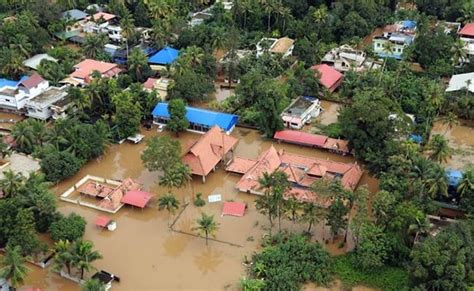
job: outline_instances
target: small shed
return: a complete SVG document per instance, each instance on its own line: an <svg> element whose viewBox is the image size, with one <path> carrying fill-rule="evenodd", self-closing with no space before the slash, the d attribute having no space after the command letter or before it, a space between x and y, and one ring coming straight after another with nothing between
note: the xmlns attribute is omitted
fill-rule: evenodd
<svg viewBox="0 0 474 291"><path fill-rule="evenodd" d="M122 199L121 202L125 204L141 208L144 208L150 200L152 196L152 194L147 192L136 190L131 190L133 191L128 191Z"/></svg>
<svg viewBox="0 0 474 291"><path fill-rule="evenodd" d="M245 210L247 207L245 203L237 202L225 202L223 206L222 215L222 216L227 215L241 217L243 217L245 213Z"/></svg>

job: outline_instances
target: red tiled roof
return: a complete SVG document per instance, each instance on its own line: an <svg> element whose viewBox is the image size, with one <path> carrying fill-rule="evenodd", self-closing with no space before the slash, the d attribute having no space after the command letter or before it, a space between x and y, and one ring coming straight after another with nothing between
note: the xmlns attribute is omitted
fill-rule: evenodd
<svg viewBox="0 0 474 291"><path fill-rule="evenodd" d="M97 21L101 18L102 18L106 21L108 21L116 17L116 15L103 12L99 12L93 15L92 15L92 20L91 17L91 16L90 16L85 19L91 19L91 20L96 21Z"/></svg>
<svg viewBox="0 0 474 291"><path fill-rule="evenodd" d="M208 175L211 171L234 146L239 141L235 138L224 133L218 126L215 126L207 132L194 144L190 148L182 158L182 162L190 167L192 174L203 176Z"/></svg>
<svg viewBox="0 0 474 291"><path fill-rule="evenodd" d="M79 63L74 66L76 70L69 76L82 79L88 78L94 71L98 71L99 73L108 77L112 77L117 74L121 72L121 71L117 64L99 61L91 59L87 59Z"/></svg>
<svg viewBox="0 0 474 291"><path fill-rule="evenodd" d="M248 159L239 157L235 157L232 162L233 163L229 164L226 168L226 172L227 171L235 173L244 174L252 168L257 162L256 160Z"/></svg>
<svg viewBox="0 0 474 291"><path fill-rule="evenodd" d="M246 205L245 203L237 202L224 202L222 213L222 215L228 215L241 217L244 216Z"/></svg>
<svg viewBox="0 0 474 291"><path fill-rule="evenodd" d="M105 216L101 216L101 215L97 217L94 223L97 226L102 227L106 227L109 223L111 220L111 219Z"/></svg>
<svg viewBox="0 0 474 291"><path fill-rule="evenodd" d="M134 190L132 191L128 191L125 195L121 200L121 202L130 205L142 208L144 208L151 198L152 194L142 191Z"/></svg>
<svg viewBox="0 0 474 291"><path fill-rule="evenodd" d="M323 147L328 137L321 135L312 134L294 130L283 130L281 131L277 131L274 136L275 139L282 140L286 142L289 142L318 147Z"/></svg>
<svg viewBox="0 0 474 291"><path fill-rule="evenodd" d="M338 82L340 82L343 77L343 75L339 72L333 68L325 64L318 64L320 65L315 65L310 68L313 69L311 70L318 71L320 75L319 82L325 87L332 92L333 91L337 88L338 84Z"/></svg>
<svg viewBox="0 0 474 291"><path fill-rule="evenodd" d="M460 35L464 35L474 37L474 23L468 23L457 33Z"/></svg>
<svg viewBox="0 0 474 291"><path fill-rule="evenodd" d="M132 179L130 178L126 178L128 179L123 180L121 184L117 187L107 196L98 203L98 206L102 208L113 210L120 206L122 198L124 197L127 192L135 190L139 190L141 189L141 185Z"/></svg>
<svg viewBox="0 0 474 291"><path fill-rule="evenodd" d="M143 83L143 87L147 89L153 89L155 84L158 79L154 78L151 78L151 77L147 79L145 83Z"/></svg>
<svg viewBox="0 0 474 291"><path fill-rule="evenodd" d="M88 181L88 182L82 185L78 188L78 192L82 194L88 195L94 197L98 197L103 198L107 196L114 191L114 188L110 186L94 181Z"/></svg>
<svg viewBox="0 0 474 291"><path fill-rule="evenodd" d="M298 187L293 187L286 193L285 194L285 199L293 198L301 202L312 203L319 205L325 208L329 207L332 203L331 199L327 197L323 197L307 189L297 188Z"/></svg>
<svg viewBox="0 0 474 291"><path fill-rule="evenodd" d="M42 82L45 81L39 74L35 72L35 73L25 80L20 83L22 85L28 89L28 90L33 88L37 86Z"/></svg>

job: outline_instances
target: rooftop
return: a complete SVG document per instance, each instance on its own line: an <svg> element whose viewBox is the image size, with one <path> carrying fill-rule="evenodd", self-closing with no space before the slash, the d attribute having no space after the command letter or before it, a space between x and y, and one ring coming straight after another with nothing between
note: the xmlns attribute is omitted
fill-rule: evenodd
<svg viewBox="0 0 474 291"><path fill-rule="evenodd" d="M73 10L68 10L62 13L62 18L64 19L68 19L72 20L77 21L84 19L88 16L88 14L80 10L76 9L71 9Z"/></svg>
<svg viewBox="0 0 474 291"><path fill-rule="evenodd" d="M18 85L21 85L28 89L28 90L33 88L37 86L41 83L45 81L39 74L35 72L34 74L27 78L23 80L22 79Z"/></svg>
<svg viewBox="0 0 474 291"><path fill-rule="evenodd" d="M283 114L291 116L298 117L302 115L305 111L307 111L309 107L313 105L313 102L304 97L297 97L283 112Z"/></svg>
<svg viewBox="0 0 474 291"><path fill-rule="evenodd" d="M467 73L455 75L454 74L451 78L448 86L446 90L446 92L450 92L457 91L461 90L465 88L470 91L474 93L474 72L470 73Z"/></svg>
<svg viewBox="0 0 474 291"><path fill-rule="evenodd" d="M465 36L474 37L474 23L468 23L457 33L460 35Z"/></svg>
<svg viewBox="0 0 474 291"><path fill-rule="evenodd" d="M46 60L50 61L57 62L57 60L47 54L38 54L28 59L23 62L23 65L32 69L37 70L37 69L40 64L42 60Z"/></svg>
<svg viewBox="0 0 474 291"><path fill-rule="evenodd" d="M105 21L109 21L115 18L116 16L116 15L103 12L98 12L91 17L87 17L88 20L97 21L101 19L103 19Z"/></svg>
<svg viewBox="0 0 474 291"><path fill-rule="evenodd" d="M97 71L103 75L106 75L107 77L111 77L119 73L121 70L119 69L117 64L99 61L91 59L87 59L79 63L74 66L76 70L69 76L82 79L86 79L89 76L95 71Z"/></svg>
<svg viewBox="0 0 474 291"><path fill-rule="evenodd" d="M333 68L325 64L318 64L320 65L315 65L310 68L313 70L319 72L320 76L319 77L319 82L325 87L330 90L334 90L332 89L343 77L343 75L339 72Z"/></svg>
<svg viewBox="0 0 474 291"><path fill-rule="evenodd" d="M62 99L67 96L67 92L64 88L50 87L48 89L35 97L27 101L26 106L31 107L41 108L45 108Z"/></svg>
<svg viewBox="0 0 474 291"><path fill-rule="evenodd" d="M281 37L283 38L279 38L273 45L270 50L271 52L276 53L285 53L293 46L294 42L294 40L290 38L286 37Z"/></svg>
<svg viewBox="0 0 474 291"><path fill-rule="evenodd" d="M148 62L152 64L169 65L175 61L178 57L180 52L176 49L169 47L165 47L150 57L149 56Z"/></svg>

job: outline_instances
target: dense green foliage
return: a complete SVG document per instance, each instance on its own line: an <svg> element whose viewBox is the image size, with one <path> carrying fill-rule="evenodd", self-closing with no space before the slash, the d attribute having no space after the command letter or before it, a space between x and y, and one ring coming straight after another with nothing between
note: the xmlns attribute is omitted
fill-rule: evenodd
<svg viewBox="0 0 474 291"><path fill-rule="evenodd" d="M51 236L54 241L60 241L60 240L73 242L77 240L81 239L85 231L86 222L84 218L74 213L72 213L66 217L62 216L57 220L51 224L50 229Z"/></svg>
<svg viewBox="0 0 474 291"><path fill-rule="evenodd" d="M58 182L64 179L72 176L79 171L81 165L81 161L77 159L74 155L69 152L65 151L55 151L45 154L40 163L42 171L44 172L48 181Z"/></svg>
<svg viewBox="0 0 474 291"><path fill-rule="evenodd" d="M302 284L312 282L325 285L329 283L331 279L331 260L329 255L319 244L308 241L305 237L297 235L290 235L289 237L283 236L274 237L277 241L273 244L265 245L262 252L255 254L252 258L253 264L249 271L250 275L258 279L263 279L265 283L262 290L299 290Z"/></svg>

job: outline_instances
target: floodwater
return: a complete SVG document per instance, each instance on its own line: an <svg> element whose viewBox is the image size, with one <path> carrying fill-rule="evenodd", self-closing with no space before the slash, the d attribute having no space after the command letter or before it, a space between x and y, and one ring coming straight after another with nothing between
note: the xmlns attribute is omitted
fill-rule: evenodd
<svg viewBox="0 0 474 291"><path fill-rule="evenodd" d="M319 122L324 125L328 125L337 122L338 114L339 114L339 110L342 106L342 104L330 101L322 100L321 101L321 106L323 110L318 119Z"/></svg>
<svg viewBox="0 0 474 291"><path fill-rule="evenodd" d="M104 157L90 162L82 168L79 173L52 188L58 195L87 174L114 179L133 178L144 185L144 189L156 195L148 208L141 210L125 206L117 213L113 215L70 203L59 201L59 210L65 214L75 212L85 217L87 224L84 239L93 241L95 248L103 255L103 259L93 263L94 267L116 274L122 281L113 285L114 290L172 290L183 289L216 290L237 290L239 278L245 275L243 260L259 249L262 236L268 233L268 222L265 216L258 213L254 206L255 195L237 192L234 187L240 176L225 172L221 167L207 177L205 185L198 176L185 188L171 191L182 201L189 201L197 193L202 193L205 200L210 194L221 194L223 201L240 201L248 204L248 208L244 217L220 216L223 203L206 204L203 208L198 208L191 204L185 209L173 228L186 234L175 232L168 229L169 216L166 211L157 211L156 198L168 190L158 185L158 173L152 173L143 168L140 155L146 146L144 142L140 144L125 143L121 145L111 145ZM354 158L341 156L318 150L292 145L275 143L271 140L264 140L257 131L240 128L236 128L232 135L240 139L233 154L254 159L273 144L276 148L310 156L353 163ZM50 271L31 266L32 270L25 285L51 290L78 290L79 286L63 279ZM215 238L220 241L210 241L207 247L204 239L194 236L195 219L199 217L202 211L214 216L219 225ZM112 232L98 229L92 224L99 214L108 216L117 222L117 229ZM313 227L314 240L322 241L322 237L329 238L329 230L320 224ZM183 149L201 136L187 131L179 136ZM378 188L378 181L364 173L361 184L368 184L369 189L374 193ZM306 229L306 225L294 224L288 221L283 221L282 226L284 230L299 231ZM154 130L141 132L148 138L152 136L165 134ZM273 232L277 231L274 225Z"/></svg>
<svg viewBox="0 0 474 291"><path fill-rule="evenodd" d="M443 135L448 139L450 147L454 150L452 156L445 165L448 167L461 170L464 169L470 165L474 164L474 122L460 119L459 124L450 129L447 125L440 121L435 122L432 130L432 134L439 134Z"/></svg>
<svg viewBox="0 0 474 291"><path fill-rule="evenodd" d="M15 123L24 119L26 117L16 114L10 113L0 112L0 131L5 132L9 132L12 128Z"/></svg>

